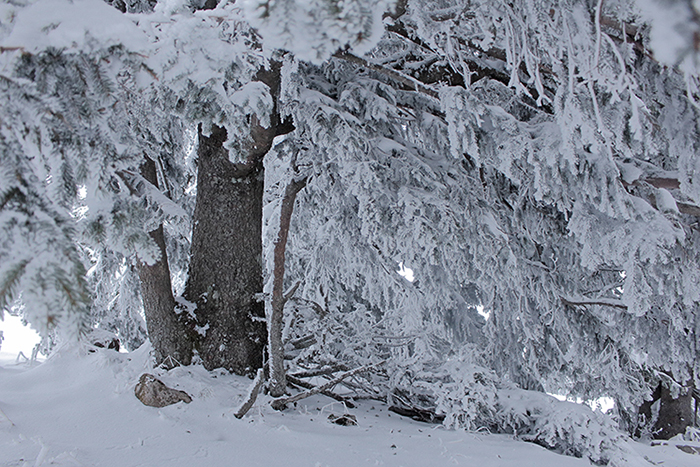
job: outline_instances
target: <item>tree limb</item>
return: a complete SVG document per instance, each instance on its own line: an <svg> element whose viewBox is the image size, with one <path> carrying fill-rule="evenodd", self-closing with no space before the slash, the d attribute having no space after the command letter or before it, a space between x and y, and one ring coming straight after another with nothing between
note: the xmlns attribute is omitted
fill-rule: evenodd
<svg viewBox="0 0 700 467"><path fill-rule="evenodd" d="M343 369L336 366L325 366L320 368L304 371L299 372L289 375L298 379L301 378L308 378L320 376L330 375L334 373ZM347 371L346 367L344 371Z"/></svg>
<svg viewBox="0 0 700 467"><path fill-rule="evenodd" d="M262 386L264 381L264 370L259 368L250 390L246 399L234 415L236 418L240 419L251 409L255 402Z"/></svg>
<svg viewBox="0 0 700 467"><path fill-rule="evenodd" d="M370 62L347 51L343 51L335 53L334 57L372 70L385 75L409 89L425 94L435 99L439 99L439 94L437 91L417 80L390 68Z"/></svg>
<svg viewBox="0 0 700 467"><path fill-rule="evenodd" d="M322 390L320 393L328 397L343 403L349 408L354 408L355 406L349 399L337 394L327 390ZM295 377L291 375L287 375L287 380L292 384L299 387L310 390L315 388L315 386L307 382Z"/></svg>
<svg viewBox="0 0 700 467"><path fill-rule="evenodd" d="M339 383L348 378L357 374L367 371L373 367L382 363L381 361L380 363L367 365L345 372L341 374L327 383L301 393L299 393L293 396L276 399L271 402L271 406L276 410L284 410L288 404L293 403L330 389Z"/></svg>
<svg viewBox="0 0 700 467"><path fill-rule="evenodd" d="M298 350L307 348L316 343L317 341L314 335L308 335L301 338L290 341L289 342L294 348Z"/></svg>
<svg viewBox="0 0 700 467"><path fill-rule="evenodd" d="M645 185L645 184L655 188L671 190L680 188L680 182L677 178L663 177L648 177L644 178L641 178L629 183L622 180L622 184L629 193L629 187L640 187ZM693 216L700 217L700 206L682 202L675 200L680 213ZM653 207L656 203L647 199Z"/></svg>
<svg viewBox="0 0 700 467"><path fill-rule="evenodd" d="M627 310L628 306L623 303L622 301L614 299L607 299L603 298L590 300L573 300L562 297L560 297L562 303L568 306L588 306L593 305L606 306L618 308Z"/></svg>
<svg viewBox="0 0 700 467"><path fill-rule="evenodd" d="M300 285L302 281L297 281L293 287L285 294L284 293L283 300L285 304L292 296L293 296Z"/></svg>

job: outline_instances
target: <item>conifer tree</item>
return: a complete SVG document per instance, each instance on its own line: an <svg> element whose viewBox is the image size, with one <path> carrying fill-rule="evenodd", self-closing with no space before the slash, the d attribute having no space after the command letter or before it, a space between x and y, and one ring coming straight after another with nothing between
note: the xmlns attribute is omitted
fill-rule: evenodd
<svg viewBox="0 0 700 467"><path fill-rule="evenodd" d="M83 265L90 263L95 290L120 290L103 281L135 279L130 266L141 271L143 304L161 303L167 320L145 316L157 359L188 363L195 348L207 368L224 367L243 374L261 365L265 337L261 296L272 306L270 292L281 288L273 273L284 192L304 174L287 241L282 290L297 290L288 300L281 332L285 349L299 365L328 363L362 367L383 363L364 390L415 413L442 417L449 426L512 431L563 451L584 454L597 462L607 461L615 430L592 415L541 422L559 409L527 390L557 392L588 399L614 394L619 415L634 432L636 410L661 382L666 395L684 404L698 380L699 311L697 229L699 210L697 74L685 57L695 57L694 42L680 58L655 47L655 24L647 3L522 0L517 2L474 1L462 4L429 0L321 2L315 8L291 1L200 4L165 2L134 18L111 9L109 28L93 28L77 42L63 41L61 20L27 35L21 6L14 22L3 26L3 60L8 64L3 99L3 165L0 224L8 234L0 252L0 297L5 307L21 293L31 322L87 322L89 299ZM537 408L521 412L507 401L518 395ZM196 170L187 149L187 135L197 135ZM591 441L591 426L608 434L606 440ZM407 282L397 271L412 268L416 280ZM146 11L150 8L114 4L120 10ZM32 270L32 256L49 258ZM24 241L28 257L15 253Z"/></svg>

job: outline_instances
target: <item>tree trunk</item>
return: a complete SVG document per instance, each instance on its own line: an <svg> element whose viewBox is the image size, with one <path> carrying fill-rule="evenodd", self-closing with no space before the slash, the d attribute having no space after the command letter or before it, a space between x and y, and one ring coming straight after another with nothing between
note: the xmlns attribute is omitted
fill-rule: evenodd
<svg viewBox="0 0 700 467"><path fill-rule="evenodd" d="M669 439L678 434L684 433L687 427L693 423L692 394L692 389L685 394L679 395L678 399L673 399L669 389L662 387L661 392L659 411L658 419L654 428L656 439Z"/></svg>
<svg viewBox="0 0 700 467"><path fill-rule="evenodd" d="M692 388L688 390L687 394L681 395L675 399L672 398L670 390L660 383L652 395L652 400L644 402L639 409L639 415L647 423L652 421L654 417L654 404L658 403L658 415L651 430L655 439L669 439L680 433L684 433L687 427L693 423L694 419L692 400ZM638 431L635 436L639 436L642 432Z"/></svg>
<svg viewBox="0 0 700 467"><path fill-rule="evenodd" d="M270 362L270 375L268 388L271 396L277 397L284 396L287 384L284 363L284 347L282 339L283 329L284 307L290 296L283 296L283 288L285 269L285 257L286 247L294 205L298 192L306 186L306 178L298 181L293 181L286 187L281 206L280 219L280 224L277 238L274 243L274 262L272 295L269 304L270 308L269 319L269 333L268 337ZM294 294L295 288L288 295Z"/></svg>
<svg viewBox="0 0 700 467"><path fill-rule="evenodd" d="M163 227L161 224L156 230L149 232L160 251L160 258L153 265L148 265L139 260L137 264L144 310L149 338L155 352L156 365L163 363L167 366L174 366L178 363L184 365L190 364L192 356L192 343L185 326L180 320L175 312L175 302L172 292L171 280L165 245ZM141 167L141 175L154 186L158 187L155 162L148 158Z"/></svg>
<svg viewBox="0 0 700 467"><path fill-rule="evenodd" d="M234 164L229 161L228 150L222 146L227 136L226 129L215 127L210 137L199 134L197 190L188 279L184 297L197 304L196 317L203 334L195 345L206 369L222 367L238 374L249 374L262 367L266 336L264 304L257 299L256 294L262 293L262 215L263 177L262 158L249 158L250 164Z"/></svg>

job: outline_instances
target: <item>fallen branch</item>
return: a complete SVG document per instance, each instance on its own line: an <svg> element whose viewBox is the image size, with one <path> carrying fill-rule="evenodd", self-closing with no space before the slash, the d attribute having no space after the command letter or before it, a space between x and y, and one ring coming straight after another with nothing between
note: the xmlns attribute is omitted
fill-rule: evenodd
<svg viewBox="0 0 700 467"><path fill-rule="evenodd" d="M327 397L331 398L344 404L349 408L354 408L355 406L352 401L347 398L327 390L319 392ZM287 375L288 382L296 386L306 389L310 390L315 388L315 386L307 382L295 377L291 375Z"/></svg>
<svg viewBox="0 0 700 467"><path fill-rule="evenodd" d="M433 410L423 409L415 406L407 407L402 407L393 405L388 408L388 410L399 415L410 418L417 421L428 423L442 423L446 415L438 414Z"/></svg>
<svg viewBox="0 0 700 467"><path fill-rule="evenodd" d="M330 375L338 371L347 371L347 369L342 366L326 366L319 368L303 371L297 372L290 375L298 379L301 378L309 378L313 377Z"/></svg>
<svg viewBox="0 0 700 467"><path fill-rule="evenodd" d="M402 395L400 390L393 390L387 401L390 405L388 410L402 416L408 417L418 421L429 423L442 423L446 417L442 414L438 414L435 408L425 408L412 404L408 399Z"/></svg>
<svg viewBox="0 0 700 467"><path fill-rule="evenodd" d="M272 408L276 410L284 410L287 405L323 392L328 390L344 380L357 374L367 371L371 368L384 362L379 362L381 363L363 366L343 373L327 383L309 390L299 393L293 396L280 398L273 400L271 403Z"/></svg>
<svg viewBox="0 0 700 467"><path fill-rule="evenodd" d="M246 399L234 415L236 418L240 419L251 409L255 402L259 393L264 382L264 373L263 369L258 369L258 371Z"/></svg>

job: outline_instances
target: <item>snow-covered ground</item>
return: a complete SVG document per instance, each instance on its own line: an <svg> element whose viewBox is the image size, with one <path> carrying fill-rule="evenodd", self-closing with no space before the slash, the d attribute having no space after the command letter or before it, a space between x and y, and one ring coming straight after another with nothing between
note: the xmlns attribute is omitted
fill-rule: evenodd
<svg viewBox="0 0 700 467"><path fill-rule="evenodd" d="M588 461L559 455L532 444L516 441L508 436L445 430L441 427L413 421L389 412L380 402L364 401L348 411L357 417L359 426L339 426L328 422L329 415L346 412L342 404L320 396L306 399L284 412L276 412L269 407L269 399L261 396L253 409L240 421L232 415L250 386L250 380L220 372L209 372L198 366L179 368L167 372L151 369L146 346L136 352L122 353L102 349L90 354L81 347L64 348L44 362L31 367L7 358L0 363L0 466L38 466L42 465L130 467L135 466L246 466L444 466L459 465L485 467L499 466L570 467L590 465ZM154 372L169 386L187 391L194 398L191 404L180 403L160 409L144 406L134 395L134 386L144 371ZM653 465L642 460L644 456L658 465L680 467L700 467L700 456L683 453L672 444L653 447L638 443L629 443L640 459L639 465Z"/></svg>

